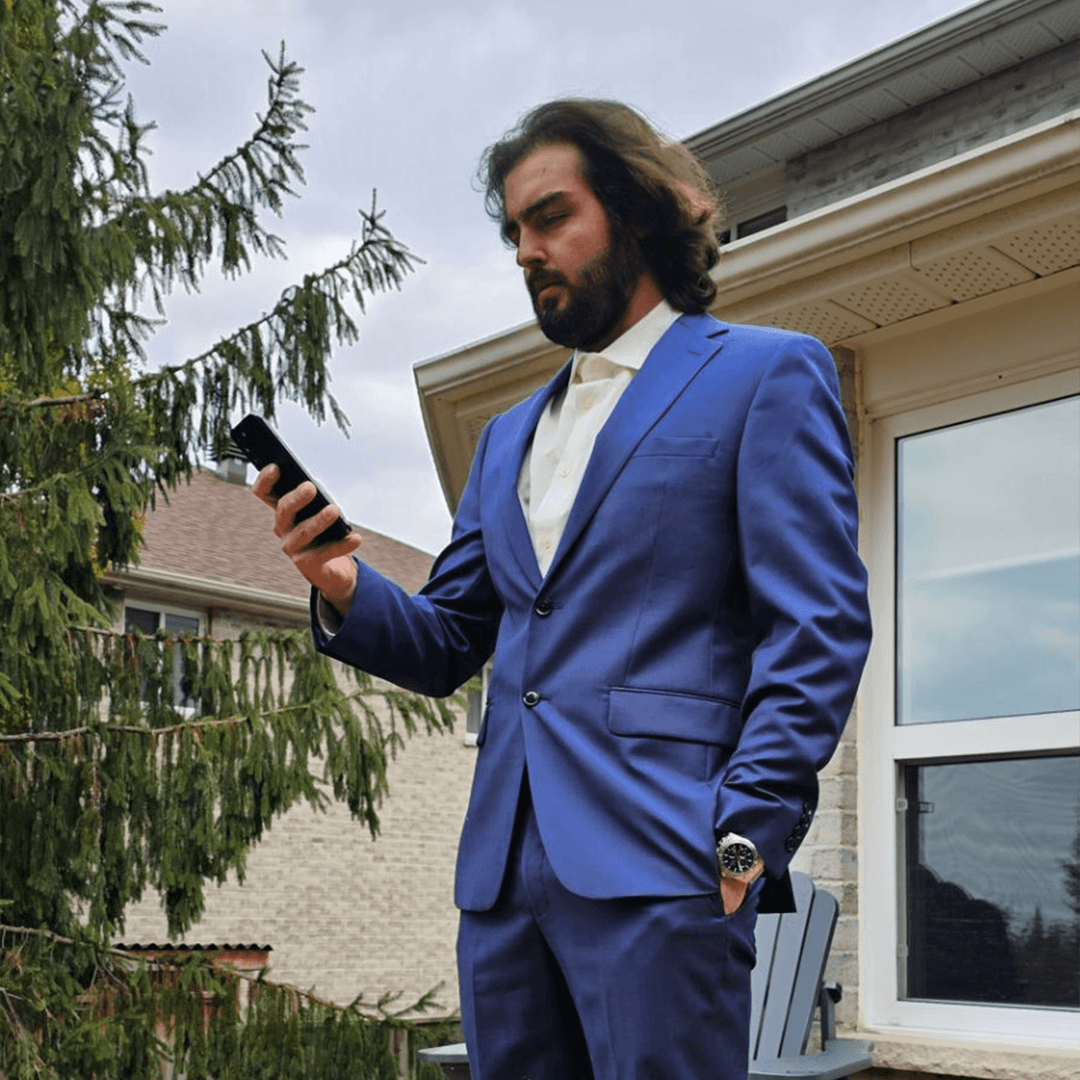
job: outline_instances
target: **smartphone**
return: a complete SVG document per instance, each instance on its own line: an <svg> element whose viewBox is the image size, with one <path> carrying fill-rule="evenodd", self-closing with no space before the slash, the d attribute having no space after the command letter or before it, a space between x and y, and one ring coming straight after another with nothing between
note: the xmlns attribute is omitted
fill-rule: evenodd
<svg viewBox="0 0 1080 1080"><path fill-rule="evenodd" d="M280 498L307 480L316 486L316 496L297 512L295 520L299 522L308 519L333 502L322 486L311 477L275 431L263 417L253 413L245 416L231 431L232 438L250 462L259 470L270 464L276 464L281 473L270 493L276 498ZM353 529L348 522L340 517L314 538L313 545L320 545L345 538Z"/></svg>

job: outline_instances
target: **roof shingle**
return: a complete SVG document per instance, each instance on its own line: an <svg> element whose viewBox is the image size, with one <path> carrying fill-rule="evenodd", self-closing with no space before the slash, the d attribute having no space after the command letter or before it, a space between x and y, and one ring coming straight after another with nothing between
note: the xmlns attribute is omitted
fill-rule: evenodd
<svg viewBox="0 0 1080 1080"><path fill-rule="evenodd" d="M148 512L144 532L145 545L139 558L142 566L307 599L310 588L282 551L273 533L271 512L253 496L249 487L227 481L209 470L196 470L190 483L181 482L166 501L159 496L155 510ZM432 555L376 532L354 525L364 541L359 557L412 594L426 581L433 559Z"/></svg>

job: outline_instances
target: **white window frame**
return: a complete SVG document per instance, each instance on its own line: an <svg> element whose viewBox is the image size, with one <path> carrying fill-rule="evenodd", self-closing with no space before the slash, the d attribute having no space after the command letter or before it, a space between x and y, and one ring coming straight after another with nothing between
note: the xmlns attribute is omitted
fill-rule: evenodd
<svg viewBox="0 0 1080 1080"><path fill-rule="evenodd" d="M163 617L170 615L195 619L198 627L196 633L199 637L206 633L206 612L165 604L154 601L143 601L124 596L122 617L125 628L127 609L131 609L154 612ZM197 711L196 707L176 704L175 700L172 706L182 717L190 717L195 715ZM174 686L174 698L179 687Z"/></svg>
<svg viewBox="0 0 1080 1080"><path fill-rule="evenodd" d="M871 523L867 557L874 624L874 641L862 685L860 720L859 824L860 878L860 995L864 1023L872 1030L942 1038L957 1037L1003 1045L1075 1048L1080 1015L1076 1010L901 1000L898 994L903 877L902 819L899 809L902 766L967 756L1004 756L1080 749L1080 712L897 726L895 720L896 441L905 436L1080 393L1080 371L1070 370L885 416L870 421L863 468L864 514Z"/></svg>

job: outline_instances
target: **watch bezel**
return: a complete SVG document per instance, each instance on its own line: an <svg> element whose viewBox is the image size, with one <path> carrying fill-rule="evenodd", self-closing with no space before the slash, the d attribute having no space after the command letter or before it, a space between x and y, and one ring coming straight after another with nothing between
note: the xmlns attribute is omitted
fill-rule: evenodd
<svg viewBox="0 0 1080 1080"><path fill-rule="evenodd" d="M717 842L716 855L717 867L720 877L730 879L749 882L759 876L764 867L763 861L754 843L745 837L732 833L722 834ZM734 865L729 865L729 861L734 856L737 860Z"/></svg>

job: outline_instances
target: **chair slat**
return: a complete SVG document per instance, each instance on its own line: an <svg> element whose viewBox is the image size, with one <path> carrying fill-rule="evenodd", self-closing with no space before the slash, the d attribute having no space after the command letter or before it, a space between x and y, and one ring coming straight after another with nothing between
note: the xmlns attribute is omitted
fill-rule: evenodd
<svg viewBox="0 0 1080 1080"><path fill-rule="evenodd" d="M756 963L751 975L751 1011L749 1049L751 1060L758 1055L762 1018L770 980L775 952L775 947L780 915L759 916L756 927Z"/></svg>
<svg viewBox="0 0 1080 1080"><path fill-rule="evenodd" d="M838 913L837 900L825 890L814 890L789 1005L787 1025L780 1050L782 1057L804 1053L808 1042L818 995L827 960Z"/></svg>
<svg viewBox="0 0 1080 1080"><path fill-rule="evenodd" d="M801 960L814 887L809 878L801 874L792 874L792 882L796 906L795 912L759 917L759 925L769 919L776 919L778 923L774 948L774 956L763 1006L755 1057L766 1058L781 1057L789 1020L793 989ZM800 1031L803 1026L801 1017L795 1021Z"/></svg>

